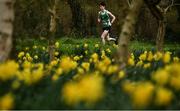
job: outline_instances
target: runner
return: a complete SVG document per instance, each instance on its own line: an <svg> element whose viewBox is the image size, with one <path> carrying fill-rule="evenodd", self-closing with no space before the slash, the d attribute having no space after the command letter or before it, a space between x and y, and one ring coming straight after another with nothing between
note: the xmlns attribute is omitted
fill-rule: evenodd
<svg viewBox="0 0 180 111"><path fill-rule="evenodd" d="M116 18L112 13L107 10L106 10L105 6L106 8L106 4L103 2L101 2L100 5L100 11L98 15L98 22L101 23L102 23L103 32L101 36L102 42L105 46L106 40L111 41L115 41L116 45L117 44L117 40L114 38L112 38L110 37L111 27L114 22ZM112 17L112 21L111 19Z"/></svg>

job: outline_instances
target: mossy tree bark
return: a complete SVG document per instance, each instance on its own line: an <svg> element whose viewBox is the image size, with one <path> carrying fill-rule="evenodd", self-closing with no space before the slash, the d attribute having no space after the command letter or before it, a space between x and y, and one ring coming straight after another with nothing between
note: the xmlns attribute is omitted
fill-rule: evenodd
<svg viewBox="0 0 180 111"><path fill-rule="evenodd" d="M125 19L124 26L123 24L122 30L120 36L119 42L118 57L119 62L123 64L126 64L128 60L130 54L129 53L129 49L128 47L130 39L133 35L135 31L135 27L137 20L138 16L142 6L143 6L143 0L138 0L136 1L132 1L132 5L131 6L128 14Z"/></svg>
<svg viewBox="0 0 180 111"><path fill-rule="evenodd" d="M11 51L12 45L12 39L13 29L14 13L14 7L13 9L14 1L12 0L0 0L0 62L3 62L7 60Z"/></svg>
<svg viewBox="0 0 180 111"><path fill-rule="evenodd" d="M55 56L54 54L55 52L55 34L57 25L57 21L56 23L58 17L57 16L57 9L59 0L54 0L54 4L52 8L50 9L49 10L51 16L50 21L49 37L49 51L50 61L54 60Z"/></svg>

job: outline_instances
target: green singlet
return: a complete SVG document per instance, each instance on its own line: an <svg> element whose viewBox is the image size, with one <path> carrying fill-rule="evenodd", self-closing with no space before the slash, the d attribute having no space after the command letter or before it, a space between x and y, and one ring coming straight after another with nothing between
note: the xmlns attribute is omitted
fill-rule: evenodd
<svg viewBox="0 0 180 111"><path fill-rule="evenodd" d="M100 11L99 14L99 18L100 18L102 22L102 27L104 28L112 26L111 25L110 18L107 10L103 10L105 11Z"/></svg>

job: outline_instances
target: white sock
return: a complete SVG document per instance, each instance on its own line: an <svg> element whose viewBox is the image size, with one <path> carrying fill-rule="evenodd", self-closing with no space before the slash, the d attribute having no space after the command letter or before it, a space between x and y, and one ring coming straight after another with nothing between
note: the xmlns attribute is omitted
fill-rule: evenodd
<svg viewBox="0 0 180 111"><path fill-rule="evenodd" d="M116 41L116 39L114 38L110 38L107 40L112 41Z"/></svg>

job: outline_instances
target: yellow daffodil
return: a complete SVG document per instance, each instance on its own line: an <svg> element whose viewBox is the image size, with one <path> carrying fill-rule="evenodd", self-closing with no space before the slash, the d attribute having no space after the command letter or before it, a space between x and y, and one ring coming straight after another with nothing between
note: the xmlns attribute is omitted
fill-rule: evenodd
<svg viewBox="0 0 180 111"><path fill-rule="evenodd" d="M35 55L34 58L36 60L39 58L38 55Z"/></svg>
<svg viewBox="0 0 180 111"><path fill-rule="evenodd" d="M3 110L9 110L13 109L14 105L14 98L12 94L9 93L4 96L0 98L0 109Z"/></svg>
<svg viewBox="0 0 180 111"><path fill-rule="evenodd" d="M157 61L159 61L163 56L164 55L160 52L157 52L154 56L154 60Z"/></svg>
<svg viewBox="0 0 180 111"><path fill-rule="evenodd" d="M59 54L60 53L56 51L55 54L55 56L58 56Z"/></svg>
<svg viewBox="0 0 180 111"><path fill-rule="evenodd" d="M96 102L101 99L104 95L104 89L103 78L100 76L88 75L90 76L86 76L82 78L79 82L75 83L76 82L72 82L65 84L65 86L63 88L62 92L65 102L69 105L75 105L81 102L84 102L88 104L92 104Z"/></svg>
<svg viewBox="0 0 180 111"><path fill-rule="evenodd" d="M167 71L162 69L163 70L159 70L155 72L152 76L152 78L155 82L156 80L156 83L160 85L164 85L168 83L170 75L169 77L169 75Z"/></svg>
<svg viewBox="0 0 180 111"><path fill-rule="evenodd" d="M163 56L163 61L165 64L170 62L171 60L171 53L170 52L166 52Z"/></svg>
<svg viewBox="0 0 180 111"><path fill-rule="evenodd" d="M91 64L87 62L83 62L81 66L87 71L89 71L90 65Z"/></svg>
<svg viewBox="0 0 180 111"><path fill-rule="evenodd" d="M118 78L121 79L123 79L125 76L125 72L124 71L120 71L118 74Z"/></svg>
<svg viewBox="0 0 180 111"><path fill-rule="evenodd" d="M21 52L18 54L18 58L22 58L25 54L24 52Z"/></svg>
<svg viewBox="0 0 180 111"><path fill-rule="evenodd" d="M136 66L141 67L143 65L143 61L141 60L137 62Z"/></svg>
<svg viewBox="0 0 180 111"><path fill-rule="evenodd" d="M77 66L77 62L73 61L70 57L65 57L61 59L60 66L65 73L66 71L66 73L70 71L71 70L75 69Z"/></svg>
<svg viewBox="0 0 180 111"><path fill-rule="evenodd" d="M60 46L59 42L55 42L55 48L59 48L59 44Z"/></svg>
<svg viewBox="0 0 180 111"><path fill-rule="evenodd" d="M3 64L0 64L0 80L1 80L5 81L13 78L18 70L19 66L15 61L9 61Z"/></svg>
<svg viewBox="0 0 180 111"><path fill-rule="evenodd" d="M79 56L75 56L73 59L76 61L80 60L80 57Z"/></svg>
<svg viewBox="0 0 180 111"><path fill-rule="evenodd" d="M153 53L150 51L148 54L147 59L150 63L153 59Z"/></svg>
<svg viewBox="0 0 180 111"><path fill-rule="evenodd" d="M161 87L159 87L156 92L155 103L157 106L165 106L169 105L173 98L173 93L169 90L165 88Z"/></svg>
<svg viewBox="0 0 180 111"><path fill-rule="evenodd" d="M134 107L139 108L144 108L148 106L151 102L153 95L154 87L151 83L147 82L143 83L141 83L137 84L137 85L134 91L131 96Z"/></svg>
<svg viewBox="0 0 180 111"><path fill-rule="evenodd" d="M151 63L147 63L145 64L144 65L145 70L146 69L151 67Z"/></svg>
<svg viewBox="0 0 180 111"><path fill-rule="evenodd" d="M135 63L134 59L130 58L128 60L128 65L133 66L135 65Z"/></svg>
<svg viewBox="0 0 180 111"><path fill-rule="evenodd" d="M84 48L88 48L88 44L86 42L84 45Z"/></svg>
<svg viewBox="0 0 180 111"><path fill-rule="evenodd" d="M180 59L177 57L173 57L173 61L177 63L178 61L179 63Z"/></svg>
<svg viewBox="0 0 180 111"><path fill-rule="evenodd" d="M139 59L143 61L145 61L147 58L147 51L144 52L144 53L139 56Z"/></svg>
<svg viewBox="0 0 180 111"><path fill-rule="evenodd" d="M99 48L99 44L95 44L95 48Z"/></svg>
<svg viewBox="0 0 180 111"><path fill-rule="evenodd" d="M91 55L91 59L92 58L94 63L97 63L99 59L98 60L98 55L99 54L95 53Z"/></svg>

